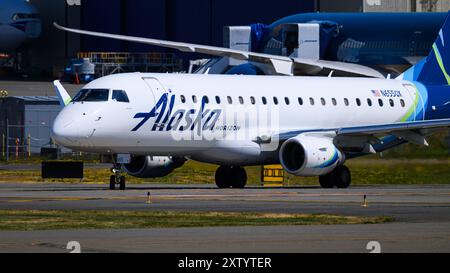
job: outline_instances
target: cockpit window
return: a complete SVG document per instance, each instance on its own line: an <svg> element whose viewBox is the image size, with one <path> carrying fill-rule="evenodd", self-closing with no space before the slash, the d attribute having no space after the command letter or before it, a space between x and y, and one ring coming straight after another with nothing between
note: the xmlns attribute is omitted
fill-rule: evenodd
<svg viewBox="0 0 450 273"><path fill-rule="evenodd" d="M108 89L81 89L73 99L72 101L75 102L93 102L108 101L109 91Z"/></svg>
<svg viewBox="0 0 450 273"><path fill-rule="evenodd" d="M12 16L12 20L15 21L23 19L35 19L39 18L39 14L33 13L17 13Z"/></svg>
<svg viewBox="0 0 450 273"><path fill-rule="evenodd" d="M112 99L114 101L120 102L124 102L128 103L129 101L128 97L125 91L121 90L113 90Z"/></svg>

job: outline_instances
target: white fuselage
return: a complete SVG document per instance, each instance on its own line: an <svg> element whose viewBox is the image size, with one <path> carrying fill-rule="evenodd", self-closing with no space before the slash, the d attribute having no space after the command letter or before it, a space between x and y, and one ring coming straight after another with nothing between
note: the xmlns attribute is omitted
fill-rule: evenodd
<svg viewBox="0 0 450 273"><path fill-rule="evenodd" d="M55 121L52 134L58 143L76 150L103 153L124 153L146 155L179 155L205 162L224 164L231 162L241 165L276 161L278 144L263 148L256 139L273 136L285 132L308 130L331 130L344 127L388 124L401 121L423 119L415 111L423 105L423 100L414 85L406 81L359 78L293 77L277 76L213 75L179 74L151 74L134 73L106 76L90 83L82 89L109 89L107 101L96 101L72 102L63 109ZM130 102L118 102L112 99L112 90L124 90Z"/></svg>

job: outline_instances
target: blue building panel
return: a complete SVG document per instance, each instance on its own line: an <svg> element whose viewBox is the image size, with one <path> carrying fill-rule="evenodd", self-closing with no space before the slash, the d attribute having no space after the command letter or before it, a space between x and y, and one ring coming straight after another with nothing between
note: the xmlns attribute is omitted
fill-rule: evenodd
<svg viewBox="0 0 450 273"><path fill-rule="evenodd" d="M133 0L131 1L123 1L122 8L122 34L134 36L145 37L160 39L166 39L166 0ZM163 51L165 50L159 47L154 47L136 43L122 43L122 51L136 52Z"/></svg>
<svg viewBox="0 0 450 273"><path fill-rule="evenodd" d="M101 32L116 33L121 33L121 0L84 0L82 6L81 25L82 29L92 30ZM92 37L88 36L82 36L81 45L82 51L121 51L121 42L116 40Z"/></svg>
<svg viewBox="0 0 450 273"><path fill-rule="evenodd" d="M166 12L167 16L166 20L168 40L172 40L202 44L210 44L211 40L211 4L212 0L198 0L194 1L178 0L166 0L167 8Z"/></svg>

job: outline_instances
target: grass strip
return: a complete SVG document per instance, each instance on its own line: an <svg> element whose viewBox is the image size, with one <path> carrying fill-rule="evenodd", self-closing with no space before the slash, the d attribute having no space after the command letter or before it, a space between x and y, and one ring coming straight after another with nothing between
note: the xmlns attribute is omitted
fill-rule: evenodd
<svg viewBox="0 0 450 273"><path fill-rule="evenodd" d="M352 185L393 184L450 184L450 160L446 159L435 160L429 159L403 160L395 159L357 159L348 161L348 166L352 172ZM128 176L126 182L133 183L165 183L188 184L214 184L214 175L217 165L205 164L192 161L188 161L185 165L164 177L152 179L144 179ZM39 170L24 170L18 171L4 170L0 170L0 182L44 182L42 178ZM95 183L109 183L110 169L87 169L85 171L85 178L82 182ZM285 179L285 185L293 186L302 185L318 185L318 179L315 177L300 177L286 174ZM246 167L248 179L248 185L260 185L260 177L261 167ZM58 182L79 183L78 179L49 179L45 182Z"/></svg>
<svg viewBox="0 0 450 273"><path fill-rule="evenodd" d="M386 216L372 217L347 216L323 214L302 214L268 213L214 212L190 212L168 211L127 211L61 210L0 210L0 230L4 231L23 230L49 230L82 229L120 229L143 228L164 228L197 227L242 226L265 226L288 225L336 225L359 224L374 224L390 222L395 219Z"/></svg>

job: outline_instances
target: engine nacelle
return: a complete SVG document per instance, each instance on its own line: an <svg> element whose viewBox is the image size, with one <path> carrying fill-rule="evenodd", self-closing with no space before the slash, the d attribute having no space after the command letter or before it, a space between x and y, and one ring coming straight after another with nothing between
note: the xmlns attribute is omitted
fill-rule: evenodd
<svg viewBox="0 0 450 273"><path fill-rule="evenodd" d="M337 166L342 165L345 161L345 156L333 143L333 139L328 137L305 135L301 134L293 138L289 139L281 146L279 154L281 163L286 171L289 173L300 176L318 176L325 175L333 171Z"/></svg>
<svg viewBox="0 0 450 273"><path fill-rule="evenodd" d="M186 160L185 158L176 157L160 156L132 156L129 164L124 164L124 169L129 175L141 178L153 178L162 177L170 174L173 170L182 166Z"/></svg>

